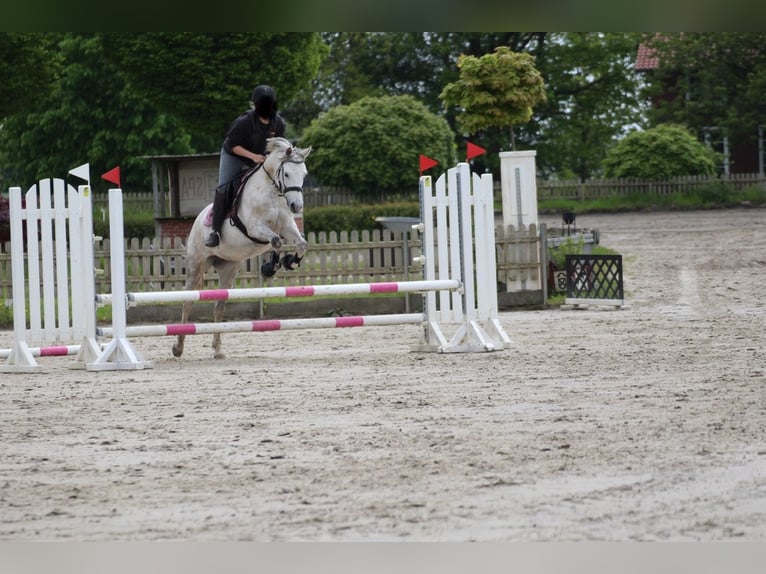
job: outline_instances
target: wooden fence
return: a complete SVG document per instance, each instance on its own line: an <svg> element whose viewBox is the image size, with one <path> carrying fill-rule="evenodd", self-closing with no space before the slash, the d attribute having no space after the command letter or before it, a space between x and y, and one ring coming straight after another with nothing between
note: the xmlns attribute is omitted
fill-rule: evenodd
<svg viewBox="0 0 766 574"><path fill-rule="evenodd" d="M595 199L614 196L625 196L633 194L666 195L678 193L690 193L704 187L716 184L723 184L739 191L758 185L766 191L766 175L756 174L736 174L725 176L690 176L670 178L662 180L649 180L634 178L590 179L583 182L575 180L549 181L538 180L537 185L538 199Z"/></svg>
<svg viewBox="0 0 766 574"><path fill-rule="evenodd" d="M502 291L511 292L541 289L544 279L540 248L541 238L536 225L532 224L527 227L523 226L519 227L498 225L495 230L496 244L497 279Z"/></svg>
<svg viewBox="0 0 766 574"><path fill-rule="evenodd" d="M416 232L402 233L385 230L347 232L307 233L309 248L299 268L294 271L280 270L274 278L264 279L260 274L260 259L256 257L243 261L235 287L336 284L363 282L422 280L424 276L422 266L412 261L421 254L420 239ZM183 289L185 280L185 254L182 242L179 238L167 238L161 245L151 238L125 240L126 274L126 291L157 291ZM502 281L539 277L540 268L535 255L538 251L539 238L535 226L519 231L510 228L504 231L500 225L496 230L496 244L498 256L498 277ZM109 293L111 289L109 239L96 242L94 252L96 275L96 293ZM11 266L9 246L7 242L0 253L0 302L11 299ZM217 287L217 275L212 271L206 275L205 288Z"/></svg>
<svg viewBox="0 0 766 574"><path fill-rule="evenodd" d="M596 199L613 196L625 196L636 193L644 194L665 195L677 193L688 193L712 184L724 184L738 191L753 187L760 187L766 191L766 175L755 173L750 174L734 174L726 176L692 176L678 177L661 180L649 180L634 178L590 179L583 182L576 180L563 180L557 181L537 180L538 199ZM325 186L308 188L304 191L304 204L306 209L334 205L344 205L362 200L349 189ZM125 192L124 197L126 209L153 211L152 192ZM374 201L417 200L417 189L413 189L411 193L403 192L387 194L383 197L375 198ZM94 213L107 208L107 195L93 195ZM501 196L501 184L499 179L494 182L495 198L499 204Z"/></svg>

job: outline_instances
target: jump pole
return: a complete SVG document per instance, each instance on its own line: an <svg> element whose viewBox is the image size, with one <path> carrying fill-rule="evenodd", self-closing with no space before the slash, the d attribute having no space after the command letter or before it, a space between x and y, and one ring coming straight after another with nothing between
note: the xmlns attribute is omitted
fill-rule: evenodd
<svg viewBox="0 0 766 574"><path fill-rule="evenodd" d="M44 357L77 355L81 349L81 345L57 345L59 346L36 347L31 347L27 346L27 351L31 357ZM13 351L12 349L0 349L0 359L8 359Z"/></svg>
<svg viewBox="0 0 766 574"><path fill-rule="evenodd" d="M363 316L350 316L323 318L290 319L284 320L263 320L211 323L184 323L164 325L133 326L127 327L126 335L130 337L146 337L246 332L263 332L285 330L295 330L362 327L407 324L421 324L424 319L424 313L413 313L411 314L394 314ZM108 328L98 328L98 334L106 336L112 335L114 329Z"/></svg>
<svg viewBox="0 0 766 574"><path fill-rule="evenodd" d="M297 286L253 288L197 290L183 290L156 292L141 292L127 293L126 298L128 306L148 304L185 302L258 299L269 298L299 298L323 296L362 294L406 293L434 290L458 290L461 286L459 281L452 279L444 280L367 283L358 283L331 285ZM100 304L113 304L114 294L98 294L95 301Z"/></svg>

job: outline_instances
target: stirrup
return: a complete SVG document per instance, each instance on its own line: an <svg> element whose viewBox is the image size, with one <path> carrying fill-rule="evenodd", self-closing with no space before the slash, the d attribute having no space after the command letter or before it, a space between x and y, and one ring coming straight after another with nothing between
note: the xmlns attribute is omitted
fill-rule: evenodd
<svg viewBox="0 0 766 574"><path fill-rule="evenodd" d="M220 241L220 233L214 230L210 233L208 237L205 241L205 246L210 247L215 247L219 245Z"/></svg>

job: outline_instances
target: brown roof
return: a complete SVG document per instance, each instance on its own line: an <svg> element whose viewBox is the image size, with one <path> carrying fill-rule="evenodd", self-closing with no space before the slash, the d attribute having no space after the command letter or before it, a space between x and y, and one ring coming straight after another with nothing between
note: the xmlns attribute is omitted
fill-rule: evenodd
<svg viewBox="0 0 766 574"><path fill-rule="evenodd" d="M638 47L635 64L635 69L638 71L644 71L653 70L657 68L659 64L659 58L655 50L647 46L643 42Z"/></svg>

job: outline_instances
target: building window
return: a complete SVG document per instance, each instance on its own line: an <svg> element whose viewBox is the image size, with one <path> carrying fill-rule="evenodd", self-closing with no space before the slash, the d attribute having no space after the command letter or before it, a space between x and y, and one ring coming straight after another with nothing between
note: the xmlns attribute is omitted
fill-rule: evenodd
<svg viewBox="0 0 766 574"><path fill-rule="evenodd" d="M703 135L705 144L716 152L720 154L723 159L720 168L720 174L729 175L730 171L730 158L728 138L722 132L721 128L715 127L703 127Z"/></svg>

